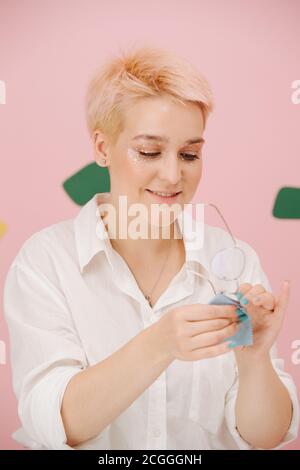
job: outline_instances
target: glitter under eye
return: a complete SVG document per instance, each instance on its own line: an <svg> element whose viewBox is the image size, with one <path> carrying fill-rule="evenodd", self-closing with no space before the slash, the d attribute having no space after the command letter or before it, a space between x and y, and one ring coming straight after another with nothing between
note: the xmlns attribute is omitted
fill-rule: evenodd
<svg viewBox="0 0 300 470"><path fill-rule="evenodd" d="M141 161L141 160L138 154L135 150L131 149L128 149L127 152L127 154L131 161L135 163L140 163Z"/></svg>

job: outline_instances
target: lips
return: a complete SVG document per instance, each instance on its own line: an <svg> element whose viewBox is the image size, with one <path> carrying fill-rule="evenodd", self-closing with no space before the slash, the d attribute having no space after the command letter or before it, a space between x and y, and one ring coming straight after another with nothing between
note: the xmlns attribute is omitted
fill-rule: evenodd
<svg viewBox="0 0 300 470"><path fill-rule="evenodd" d="M166 202L171 201L169 202L176 200L179 194L180 195L182 191L174 192L160 191L156 191L148 189L146 189L153 197L160 201L164 201Z"/></svg>

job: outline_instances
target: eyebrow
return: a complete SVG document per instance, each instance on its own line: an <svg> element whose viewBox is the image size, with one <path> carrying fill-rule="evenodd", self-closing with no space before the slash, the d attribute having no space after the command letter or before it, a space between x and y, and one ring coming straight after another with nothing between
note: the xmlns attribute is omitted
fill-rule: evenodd
<svg viewBox="0 0 300 470"><path fill-rule="evenodd" d="M168 137L164 136L160 136L144 134L139 134L132 139L133 141L141 139L152 141L156 141L168 143L170 139ZM196 138L189 139L183 143L187 144L193 144L198 143L205 142L205 139L201 137L194 137Z"/></svg>

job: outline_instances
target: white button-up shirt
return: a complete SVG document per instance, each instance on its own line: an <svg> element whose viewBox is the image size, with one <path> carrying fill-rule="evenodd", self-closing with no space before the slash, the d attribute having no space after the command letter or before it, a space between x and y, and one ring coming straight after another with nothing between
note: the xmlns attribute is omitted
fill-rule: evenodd
<svg viewBox="0 0 300 470"><path fill-rule="evenodd" d="M210 272L210 261L218 250L232 245L228 233L221 228L204 224L204 238L202 247L193 242L178 218L186 250L186 262L151 309L126 262L112 247L110 240L103 237L104 225L102 218L96 218L97 194L80 211L75 218L62 221L33 234L22 246L9 269L5 282L4 297L4 311L10 334L10 354L13 376L13 388L18 401L18 411L22 426L13 435L14 439L31 449L161 449L254 449L238 433L235 420L235 404L238 388L238 372L233 351L215 357L193 361L174 360L138 398L97 436L74 447L66 445L66 436L60 412L63 394L70 379L81 370L102 361L154 322L158 321L167 311L179 306L197 303L206 304L214 295L209 283L192 273L189 268L210 277L218 291L224 287ZM296 438L299 425L299 406L295 384L284 368L284 360L277 358L275 345L271 351L273 366L288 390L293 404L293 417L288 431L278 448ZM236 240L246 253L246 266L239 281L262 285L271 292L271 288L254 249L244 241ZM231 293L237 286L227 281L225 287ZM185 209L183 217L192 217Z"/></svg>

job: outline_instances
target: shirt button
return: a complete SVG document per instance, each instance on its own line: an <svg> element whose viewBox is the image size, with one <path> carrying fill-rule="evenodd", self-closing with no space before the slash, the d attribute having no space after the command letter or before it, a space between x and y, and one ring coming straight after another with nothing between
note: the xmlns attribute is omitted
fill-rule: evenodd
<svg viewBox="0 0 300 470"><path fill-rule="evenodd" d="M155 429L153 434L154 434L155 437L159 437L161 435L161 431L159 429Z"/></svg>

